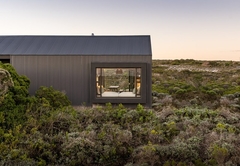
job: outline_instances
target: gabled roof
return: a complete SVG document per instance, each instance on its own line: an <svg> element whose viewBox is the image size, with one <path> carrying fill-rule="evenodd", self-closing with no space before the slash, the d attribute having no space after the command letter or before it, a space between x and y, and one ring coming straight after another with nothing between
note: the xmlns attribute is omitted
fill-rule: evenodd
<svg viewBox="0 0 240 166"><path fill-rule="evenodd" d="M150 36L144 35L142 36L0 36L0 55L143 55L152 56L151 47Z"/></svg>

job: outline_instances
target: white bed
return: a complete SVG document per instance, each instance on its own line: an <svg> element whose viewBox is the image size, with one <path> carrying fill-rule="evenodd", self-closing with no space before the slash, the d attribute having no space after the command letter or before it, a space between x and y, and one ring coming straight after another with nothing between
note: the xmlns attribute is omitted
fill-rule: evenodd
<svg viewBox="0 0 240 166"><path fill-rule="evenodd" d="M120 92L122 93L116 92L103 92L102 95L102 97L135 97L135 94L132 92Z"/></svg>

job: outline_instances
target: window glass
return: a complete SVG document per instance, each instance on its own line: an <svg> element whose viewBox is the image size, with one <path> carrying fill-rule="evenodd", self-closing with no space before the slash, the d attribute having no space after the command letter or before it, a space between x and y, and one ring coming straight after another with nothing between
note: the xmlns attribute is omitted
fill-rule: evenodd
<svg viewBox="0 0 240 166"><path fill-rule="evenodd" d="M141 68L96 68L96 93L97 97L140 97L141 95Z"/></svg>

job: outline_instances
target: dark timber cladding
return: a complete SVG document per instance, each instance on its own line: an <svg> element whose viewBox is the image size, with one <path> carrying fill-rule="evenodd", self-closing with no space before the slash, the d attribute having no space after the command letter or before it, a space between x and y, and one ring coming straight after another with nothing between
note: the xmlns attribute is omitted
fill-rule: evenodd
<svg viewBox="0 0 240 166"><path fill-rule="evenodd" d="M91 78L91 62L116 63L147 63L147 83L148 89L147 94L147 106L151 106L151 68L152 58L150 36L0 36L0 57L9 57L11 63L15 68L19 74L25 75L30 78L31 82L30 89L30 93L33 94L41 86L53 86L54 88L65 92L74 105L79 105L85 103L89 106L91 104L90 95L91 88L95 88L90 86Z"/></svg>

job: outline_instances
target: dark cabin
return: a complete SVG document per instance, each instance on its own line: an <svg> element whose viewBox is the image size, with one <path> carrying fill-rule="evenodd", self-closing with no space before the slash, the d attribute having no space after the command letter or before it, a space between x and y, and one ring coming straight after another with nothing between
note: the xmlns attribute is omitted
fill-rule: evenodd
<svg viewBox="0 0 240 166"><path fill-rule="evenodd" d="M78 105L85 104L89 106L93 104L99 104L108 102L113 103L131 104L135 105L139 103L147 107L151 107L152 102L151 91L151 70L152 56L150 36L146 35L140 36L0 36L0 60L4 63L11 63L20 75L26 75L31 81L30 90L30 94L34 94L37 89L41 86L52 86L57 90L65 92L71 101L73 105Z"/></svg>

